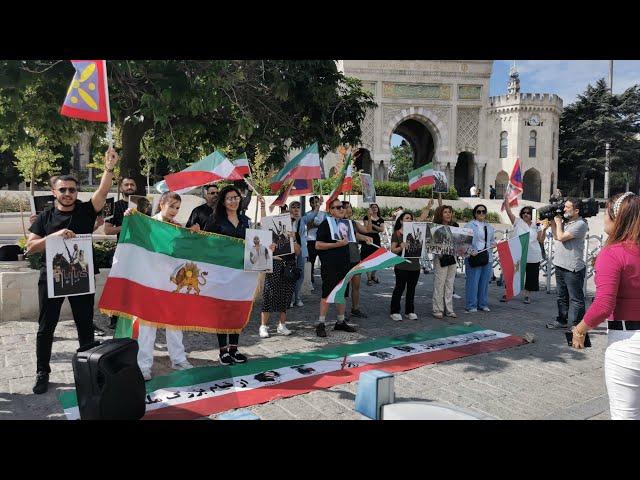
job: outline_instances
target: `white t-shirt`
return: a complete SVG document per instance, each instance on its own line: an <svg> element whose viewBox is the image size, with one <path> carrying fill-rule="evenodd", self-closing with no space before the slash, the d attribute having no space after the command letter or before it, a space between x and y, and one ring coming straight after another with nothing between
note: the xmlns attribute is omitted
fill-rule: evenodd
<svg viewBox="0 0 640 480"><path fill-rule="evenodd" d="M534 223L530 226L520 218L516 218L514 225L514 235L520 235L529 231L529 242L527 258L527 263L538 263L542 261L542 254L540 244L537 239L538 230L538 226Z"/></svg>
<svg viewBox="0 0 640 480"><path fill-rule="evenodd" d="M477 190L476 187L472 186L470 189L470 194L472 197L476 195Z"/></svg>

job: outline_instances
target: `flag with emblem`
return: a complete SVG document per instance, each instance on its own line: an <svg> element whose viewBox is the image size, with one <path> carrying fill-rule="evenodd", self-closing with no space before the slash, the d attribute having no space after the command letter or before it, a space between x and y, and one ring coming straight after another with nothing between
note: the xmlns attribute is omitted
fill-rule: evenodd
<svg viewBox="0 0 640 480"><path fill-rule="evenodd" d="M415 190L423 186L433 185L435 182L433 167L433 163L429 163L412 171L408 173L409 181L409 191Z"/></svg>
<svg viewBox="0 0 640 480"><path fill-rule="evenodd" d="M70 85L60 113L65 116L84 120L100 122L109 122L109 102L105 60L72 60L71 62L76 71Z"/></svg>
<svg viewBox="0 0 640 480"><path fill-rule="evenodd" d="M160 221L139 213L134 213L125 217L111 268L99 302L99 308L104 314L136 317L136 322L164 328L219 333L240 333L249 320L258 283L259 272L244 272L244 240L216 234L193 232L181 227Z"/></svg>
<svg viewBox="0 0 640 480"><path fill-rule="evenodd" d="M234 165L223 153L216 151L183 170L179 172L167 175L163 178L167 189L178 193L183 193L197 187L222 180L242 180L243 176L239 174Z"/></svg>
<svg viewBox="0 0 640 480"><path fill-rule="evenodd" d="M529 231L520 235L498 243L497 248L500 263L503 274L504 283L506 291L505 294L507 300L519 294L524 287L525 283L527 258L529 241Z"/></svg>

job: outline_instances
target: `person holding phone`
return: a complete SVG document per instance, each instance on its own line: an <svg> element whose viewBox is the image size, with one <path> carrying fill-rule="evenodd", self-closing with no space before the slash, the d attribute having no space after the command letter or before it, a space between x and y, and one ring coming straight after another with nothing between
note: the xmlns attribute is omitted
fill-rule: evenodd
<svg viewBox="0 0 640 480"><path fill-rule="evenodd" d="M586 333L608 319L608 346L605 353L605 378L609 399L611 420L628 419L640 420L640 197L630 192L613 196L607 201L604 217L604 229L608 236L606 244L598 256L595 265L596 297L581 321L572 330L573 335L572 346L578 349L584 348Z"/></svg>

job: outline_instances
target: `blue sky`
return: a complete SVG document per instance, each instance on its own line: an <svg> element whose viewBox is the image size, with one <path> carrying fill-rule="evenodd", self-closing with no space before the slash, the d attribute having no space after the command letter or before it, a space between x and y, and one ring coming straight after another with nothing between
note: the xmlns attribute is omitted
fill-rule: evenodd
<svg viewBox="0 0 640 480"><path fill-rule="evenodd" d="M563 99L564 105L572 103L577 99L577 95L583 93L588 84L594 84L598 79L603 78L608 82L609 74L609 60L515 60L520 75L521 93L555 93ZM613 81L614 93L621 93L626 89L636 84L640 84L640 61L634 60L616 60L614 64ZM495 60L493 66L492 75L490 81L490 96L502 95L507 93L507 83L509 70L514 60ZM397 145L401 142L402 138L393 134L392 145Z"/></svg>

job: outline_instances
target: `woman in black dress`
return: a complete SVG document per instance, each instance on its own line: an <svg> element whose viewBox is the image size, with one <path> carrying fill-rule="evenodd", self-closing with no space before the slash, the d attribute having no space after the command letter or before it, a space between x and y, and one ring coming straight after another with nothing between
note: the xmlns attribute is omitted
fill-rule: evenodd
<svg viewBox="0 0 640 480"><path fill-rule="evenodd" d="M379 246L381 244L380 233L384 231L384 220L379 215L379 206L373 202L368 209L368 214L363 218L366 229L371 233L367 234L374 239L372 243ZM363 261L365 259L377 250L377 248L370 244L361 241L361 256ZM370 286L374 283L378 284L379 280L376 276L376 272L367 272L367 285Z"/></svg>

